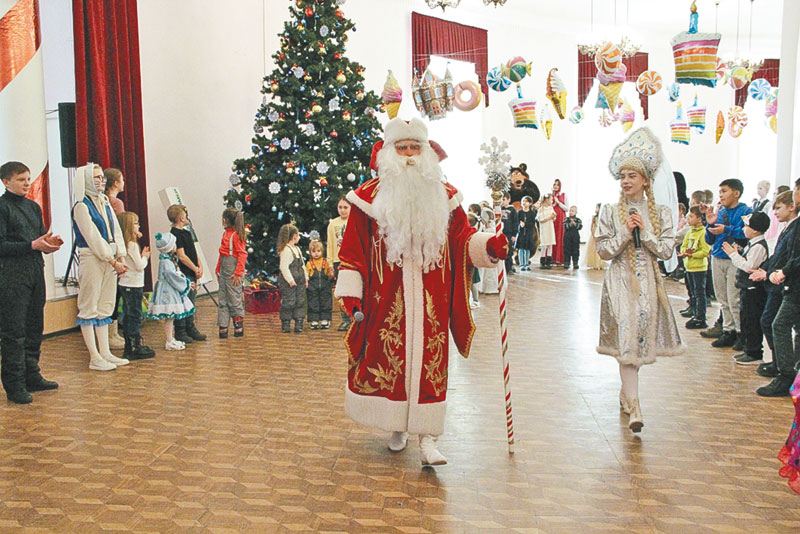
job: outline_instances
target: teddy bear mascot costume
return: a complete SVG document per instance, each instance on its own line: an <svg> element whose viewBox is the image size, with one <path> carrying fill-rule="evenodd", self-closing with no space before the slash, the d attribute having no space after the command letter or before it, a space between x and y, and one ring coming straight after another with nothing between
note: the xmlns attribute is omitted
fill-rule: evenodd
<svg viewBox="0 0 800 534"><path fill-rule="evenodd" d="M387 123L384 140L373 147L371 167L378 175L347 195L352 207L339 255L340 269L335 293L346 311L356 319L344 338L349 360L345 405L346 414L358 423L392 432L388 448L395 453L405 449L409 432L419 435L422 466L446 464L447 460L437 449L435 438L443 433L446 408L449 334L461 354L467 358L475 329L468 301L473 267L493 267L509 253L506 237L474 231L461 207L462 195L445 180L439 162L447 156L436 143L429 142L427 128L419 118L407 122L398 118Z"/></svg>

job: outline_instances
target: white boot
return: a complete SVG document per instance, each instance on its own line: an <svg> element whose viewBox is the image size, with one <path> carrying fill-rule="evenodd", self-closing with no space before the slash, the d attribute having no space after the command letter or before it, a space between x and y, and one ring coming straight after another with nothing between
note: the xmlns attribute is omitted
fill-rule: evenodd
<svg viewBox="0 0 800 534"><path fill-rule="evenodd" d="M435 438L431 435L420 435L420 455L422 466L435 465L443 465L447 463L447 459L438 450Z"/></svg>
<svg viewBox="0 0 800 534"><path fill-rule="evenodd" d="M388 448L393 452L400 452L406 448L408 436L408 432L402 432L394 431L389 441Z"/></svg>
<svg viewBox="0 0 800 534"><path fill-rule="evenodd" d="M81 332L90 355L89 369L99 371L108 371L116 369L116 365L107 361L101 357L96 346L95 335L95 330L93 325L89 324L87 325L80 325Z"/></svg>
<svg viewBox="0 0 800 534"><path fill-rule="evenodd" d="M632 432L637 433L641 432L643 425L643 417L638 397L629 402L631 410L630 414L629 423L629 427Z"/></svg>
<svg viewBox="0 0 800 534"><path fill-rule="evenodd" d="M119 335L118 328L118 321L114 320L109 326L109 345L111 349L123 349L125 345L125 339Z"/></svg>
<svg viewBox="0 0 800 534"><path fill-rule="evenodd" d="M105 360L117 366L121 366L129 364L129 360L117 357L112 354L109 347L109 330L108 325L104 325L95 327L98 345L98 350L101 357Z"/></svg>

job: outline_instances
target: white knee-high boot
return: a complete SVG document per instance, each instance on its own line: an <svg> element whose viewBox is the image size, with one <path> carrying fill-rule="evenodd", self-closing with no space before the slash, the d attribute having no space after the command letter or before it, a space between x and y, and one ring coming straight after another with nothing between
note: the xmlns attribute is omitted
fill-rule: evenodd
<svg viewBox="0 0 800 534"><path fill-rule="evenodd" d="M81 325L80 327L83 338L90 355L90 360L89 367L91 370L104 371L108 371L116 369L116 365L107 361L101 357L96 345L95 334L95 329L93 325L89 324L85 325Z"/></svg>
<svg viewBox="0 0 800 534"><path fill-rule="evenodd" d="M96 326L95 328L98 344L98 350L101 357L105 360L117 366L121 366L129 364L129 360L116 357L111 352L109 346L109 329L107 324L102 326Z"/></svg>

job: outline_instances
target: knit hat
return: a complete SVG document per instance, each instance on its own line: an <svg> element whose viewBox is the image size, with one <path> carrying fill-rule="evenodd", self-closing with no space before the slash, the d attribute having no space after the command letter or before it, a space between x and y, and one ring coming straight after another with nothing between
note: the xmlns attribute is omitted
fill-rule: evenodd
<svg viewBox="0 0 800 534"><path fill-rule="evenodd" d="M769 229L771 221L769 217L766 213L760 212L753 212L749 217L745 224L751 228L751 229L761 233L765 233Z"/></svg>
<svg viewBox="0 0 800 534"><path fill-rule="evenodd" d="M155 235L156 239L156 247L160 253L170 253L175 246L176 240L175 236L171 233L161 234L163 233L159 233Z"/></svg>

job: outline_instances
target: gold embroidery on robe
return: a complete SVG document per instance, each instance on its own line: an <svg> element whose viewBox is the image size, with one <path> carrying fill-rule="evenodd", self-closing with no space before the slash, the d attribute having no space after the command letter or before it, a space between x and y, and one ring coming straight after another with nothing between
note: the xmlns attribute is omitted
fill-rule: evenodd
<svg viewBox="0 0 800 534"><path fill-rule="evenodd" d="M375 376L375 381L381 390L393 391L398 377L402 368L402 362L397 353L398 348L402 345L402 337L401 324L404 314L404 309L402 293L402 288L398 288L389 315L384 321L388 326L380 329L378 333L383 345L383 351L391 368L385 369L380 364L375 368L366 369Z"/></svg>
<svg viewBox="0 0 800 534"><path fill-rule="evenodd" d="M447 340L447 334L445 330L441 330L441 325L437 318L432 297L426 289L425 293L426 303L426 316L432 330L431 334L428 340L426 348L433 356L429 363L424 366L426 373L425 377L431 384L437 397L446 389L447 373L446 367L441 370L439 368L443 360L445 344Z"/></svg>

